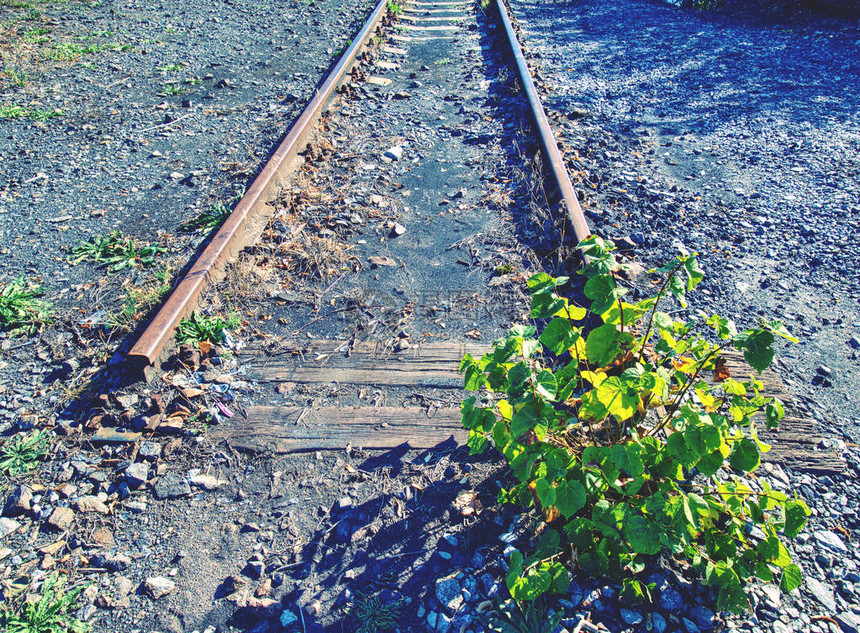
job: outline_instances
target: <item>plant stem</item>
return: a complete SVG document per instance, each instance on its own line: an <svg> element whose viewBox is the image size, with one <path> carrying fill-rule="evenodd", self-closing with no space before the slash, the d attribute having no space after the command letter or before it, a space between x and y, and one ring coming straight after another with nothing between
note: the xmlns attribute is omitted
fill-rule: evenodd
<svg viewBox="0 0 860 633"><path fill-rule="evenodd" d="M645 333L641 340L638 360L636 361L641 362L644 353L645 345L650 335L653 324L654 317L660 302L665 293L669 283L672 278L680 269L682 265L680 261L671 272L667 276L659 291L652 310Z"/></svg>

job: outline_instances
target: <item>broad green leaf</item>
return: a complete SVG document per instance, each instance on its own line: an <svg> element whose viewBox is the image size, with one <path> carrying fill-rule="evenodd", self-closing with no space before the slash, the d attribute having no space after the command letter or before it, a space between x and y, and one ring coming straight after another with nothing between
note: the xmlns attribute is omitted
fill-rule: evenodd
<svg viewBox="0 0 860 633"><path fill-rule="evenodd" d="M560 355L568 351L576 342L580 338L580 334L579 330L574 328L568 319L559 317L552 319L541 334L539 340L549 351L556 355Z"/></svg>
<svg viewBox="0 0 860 633"><path fill-rule="evenodd" d="M760 454L759 449L755 442L747 437L734 443L732 450L729 456L729 462L732 468L746 472L751 472L757 468L760 462Z"/></svg>
<svg viewBox="0 0 860 633"><path fill-rule="evenodd" d="M471 455L482 454L486 449L489 443L489 442L485 434L478 432L474 430L470 430L467 442L469 448L469 452Z"/></svg>
<svg viewBox="0 0 860 633"><path fill-rule="evenodd" d="M606 575L609 570L609 557L604 553L600 551L589 551L580 555L579 560L580 567L593 576L600 577Z"/></svg>
<svg viewBox="0 0 860 633"><path fill-rule="evenodd" d="M586 551L592 548L594 544L594 527L591 521L582 517L577 517L568 522L565 526L565 531L572 545L581 551Z"/></svg>
<svg viewBox="0 0 860 633"><path fill-rule="evenodd" d="M495 423L496 417L492 410L473 406L475 402L475 397L470 397L462 403L461 407L462 419L462 424L465 429L473 429L479 432L485 433L490 431Z"/></svg>
<svg viewBox="0 0 860 633"><path fill-rule="evenodd" d="M658 311L654 313L653 319L653 323L656 328L663 330L667 330L671 332L673 328L674 322L670 315L664 312Z"/></svg>
<svg viewBox="0 0 860 633"><path fill-rule="evenodd" d="M513 415L511 423L511 433L513 437L518 438L523 434L533 429L540 420L540 415L536 403L528 403L524 405Z"/></svg>
<svg viewBox="0 0 860 633"><path fill-rule="evenodd" d="M657 526L655 525L645 517L640 515L633 515L626 518L625 522L622 528L623 534L625 538L636 553L650 555L657 554L661 549L661 545Z"/></svg>
<svg viewBox="0 0 860 633"><path fill-rule="evenodd" d="M778 398L774 398L765 406L766 424L768 429L774 429L778 428L780 422L785 414L783 403Z"/></svg>
<svg viewBox="0 0 860 633"><path fill-rule="evenodd" d="M715 314L706 318L707 325L714 329L719 337L725 340L736 334L737 332L735 325L730 319Z"/></svg>
<svg viewBox="0 0 860 633"><path fill-rule="evenodd" d="M798 343L798 339L791 334L786 328L782 322L778 320L772 321L763 321L763 325L775 334L794 343Z"/></svg>
<svg viewBox="0 0 860 633"><path fill-rule="evenodd" d="M580 481L566 481L562 480L556 489L556 495L555 504L561 514L567 519L569 519L585 506L586 500L585 488Z"/></svg>
<svg viewBox="0 0 860 633"><path fill-rule="evenodd" d="M733 342L737 348L743 350L745 360L754 368L760 372L769 367L773 360L774 356L774 334L768 330L756 329L758 330L747 330L739 333L734 337Z"/></svg>
<svg viewBox="0 0 860 633"><path fill-rule="evenodd" d="M536 376L535 383L535 388L540 394L549 400L554 400L557 394L558 387L555 376L549 370L543 370Z"/></svg>
<svg viewBox="0 0 860 633"><path fill-rule="evenodd" d="M677 458L681 464L688 468L696 464L699 460L701 456L693 447L688 446L685 440L683 432L677 431L667 437L666 447L668 454Z"/></svg>
<svg viewBox="0 0 860 633"><path fill-rule="evenodd" d="M674 295L683 308L687 307L685 295L686 291L686 286L680 277L676 273L668 280L667 289L672 295Z"/></svg>
<svg viewBox="0 0 860 633"><path fill-rule="evenodd" d="M725 458L719 450L716 450L703 456L696 464L696 467L704 476L709 477L713 476L723 465Z"/></svg>
<svg viewBox="0 0 860 633"><path fill-rule="evenodd" d="M755 575L761 580L765 582L772 582L774 577L773 573L768 565L764 563L759 562L756 566Z"/></svg>
<svg viewBox="0 0 860 633"><path fill-rule="evenodd" d="M507 445L511 440L511 435L506 424L499 420L494 426L492 432L492 436L496 447L501 448Z"/></svg>
<svg viewBox="0 0 860 633"><path fill-rule="evenodd" d="M722 385L723 390L729 395L746 396L746 388L743 383L737 381L729 377Z"/></svg>
<svg viewBox="0 0 860 633"><path fill-rule="evenodd" d="M553 291L556 287L555 279L548 274L543 272L540 272L530 277L527 281L527 286L529 289L530 293L534 295Z"/></svg>
<svg viewBox="0 0 860 633"><path fill-rule="evenodd" d="M535 481L535 490L542 507L545 508L556 505L556 491L552 484L545 479L542 478Z"/></svg>
<svg viewBox="0 0 860 633"><path fill-rule="evenodd" d="M644 316L645 312L633 305L626 302L613 301L605 311L599 314L604 323L611 323L617 325L621 324L623 313L624 328L628 328L638 322Z"/></svg>
<svg viewBox="0 0 860 633"><path fill-rule="evenodd" d="M810 514L810 510L802 500L798 500L786 503L785 508L785 524L783 530L787 537L792 538L796 537L805 526L807 522L807 518Z"/></svg>
<svg viewBox="0 0 860 633"><path fill-rule="evenodd" d="M606 366L622 352L620 345L622 339L621 334L617 329L615 325L609 324L604 324L592 330L588 335L586 339L586 352L589 361L599 367Z"/></svg>
<svg viewBox="0 0 860 633"><path fill-rule="evenodd" d="M702 280L704 276L703 272L699 266L697 259L694 255L693 255L682 258L683 268L687 277L687 282L686 287L687 291L692 291Z"/></svg>
<svg viewBox="0 0 860 633"><path fill-rule="evenodd" d="M588 279L584 287L584 293L588 298L593 300L597 299L601 299L607 295L613 294L616 288L616 283L611 275L599 275Z"/></svg>
<svg viewBox="0 0 860 633"><path fill-rule="evenodd" d="M476 363L466 364L465 369L461 364L461 371L465 370L464 383L464 389L468 391L477 391L486 385L486 378L484 373Z"/></svg>
<svg viewBox="0 0 860 633"><path fill-rule="evenodd" d="M629 419L636 411L637 406L639 402L639 396L636 390L631 388L623 383L619 377L615 376L611 376L602 382L596 390L596 396L610 414L614 416L619 422Z"/></svg>
<svg viewBox="0 0 860 633"><path fill-rule="evenodd" d="M549 566L547 570L552 579L549 590L550 593L563 594L569 589L570 583L570 576L565 566L558 562L552 562L550 563L543 563ZM544 630L548 632L554 630L561 618L564 612L559 612L552 616L555 619L550 621Z"/></svg>
<svg viewBox="0 0 860 633"><path fill-rule="evenodd" d="M521 346L521 354L524 359L529 359L537 353L541 351L541 345L539 341L535 339L523 339Z"/></svg>
<svg viewBox="0 0 860 633"><path fill-rule="evenodd" d="M536 599L548 591L552 584L553 578L548 569L544 566L540 566L527 570L524 576L521 576L508 586L511 595L514 600L521 601L531 601Z"/></svg>
<svg viewBox="0 0 860 633"><path fill-rule="evenodd" d="M566 311L567 302L563 299L558 297L552 293L541 293L532 296L531 305L530 318L537 318L548 319Z"/></svg>
<svg viewBox="0 0 860 633"><path fill-rule="evenodd" d="M784 592L788 593L798 588L802 583L802 573L799 567L795 564L789 564L782 570L782 574L780 580L780 589Z"/></svg>
<svg viewBox="0 0 860 633"><path fill-rule="evenodd" d="M528 364L522 361L514 365L508 372L509 393L515 392L524 386L531 376L532 375L532 371Z"/></svg>
<svg viewBox="0 0 860 633"><path fill-rule="evenodd" d="M644 473L644 468L641 455L641 450L640 446L634 443L628 443L626 444L617 444L612 447L610 455L613 462L619 469L625 472L634 478L640 477Z"/></svg>
<svg viewBox="0 0 860 633"><path fill-rule="evenodd" d="M586 296L592 300L591 311L597 314L602 314L608 310L625 292L624 288L619 288L611 275L600 275L590 278L586 283L583 290Z"/></svg>

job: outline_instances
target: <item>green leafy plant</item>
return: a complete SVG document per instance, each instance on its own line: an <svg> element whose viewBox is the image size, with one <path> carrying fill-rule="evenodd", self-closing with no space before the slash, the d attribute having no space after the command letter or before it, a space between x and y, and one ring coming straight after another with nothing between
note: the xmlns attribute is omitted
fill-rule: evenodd
<svg viewBox="0 0 860 633"><path fill-rule="evenodd" d="M194 218L186 222L181 226L181 230L185 232L192 232L200 230L207 231L219 227L226 219L230 215L230 211L222 202L217 202L212 204L204 211Z"/></svg>
<svg viewBox="0 0 860 633"><path fill-rule="evenodd" d="M497 610L490 612L487 623L488 629L499 633L551 633L559 624L563 615L563 611L558 611L551 616L547 617L545 607L534 602L526 602L520 603L508 600L502 603Z"/></svg>
<svg viewBox="0 0 860 633"><path fill-rule="evenodd" d="M178 344L191 343L198 343L204 341L216 343L224 340L226 332L238 328L240 321L238 315L232 314L225 319L219 316L204 316L194 312L189 318L181 320L177 327L176 338Z"/></svg>
<svg viewBox="0 0 860 633"><path fill-rule="evenodd" d="M35 27L28 30L24 33L23 38L27 43L36 44L44 43L50 40L50 38L46 36L51 32L49 29L41 27Z"/></svg>
<svg viewBox="0 0 860 633"><path fill-rule="evenodd" d="M357 623L356 633L374 633L391 630L395 628L400 615L401 601L383 602L379 595L368 596L359 592L351 609L350 614Z"/></svg>
<svg viewBox="0 0 860 633"><path fill-rule="evenodd" d="M800 585L801 571L792 561L783 539L796 537L810 514L805 502L771 489L766 482L748 476L760 463L760 453L769 450L756 433L762 423L774 429L785 412L779 400L762 395L763 384L755 375L731 377L720 352L731 346L741 350L747 363L760 373L772 363L776 335L795 341L779 321L762 321L759 326L738 333L729 319L703 313L679 322L660 308L670 294L686 309L686 295L704 278L694 255L682 255L654 272L665 276L657 295L628 304L618 274L621 270L609 244L594 236L579 245L586 257L584 293L591 302L589 310L574 304L558 292L569 280L540 273L528 279L532 318L544 324L539 336L535 325L517 325L479 360L467 354L461 364L467 390L483 391L481 404L474 395L462 402L462 419L471 453L481 453L492 443L507 460L517 484L500 493L500 500L538 509L546 525L532 554L512 552L506 582L513 599L528 602L548 592L565 591L569 580L566 565L575 565L594 575L621 579L626 598L647 601L651 589L640 578L647 557L664 552L689 562L717 592L717 607L738 611L747 608L744 585L753 578L776 583L786 592Z"/></svg>
<svg viewBox="0 0 860 633"><path fill-rule="evenodd" d="M19 68L8 68L4 70L4 75L9 79L10 83L16 87L25 87L29 81L30 78L27 72Z"/></svg>
<svg viewBox="0 0 860 633"><path fill-rule="evenodd" d="M165 84L162 88L162 92L168 95L174 96L182 94L185 90L184 86L177 84Z"/></svg>
<svg viewBox="0 0 860 633"><path fill-rule="evenodd" d="M5 441L0 448L0 473L11 477L26 473L35 468L39 460L47 454L50 443L50 436L46 430L32 432L28 434L19 434Z"/></svg>
<svg viewBox="0 0 860 633"><path fill-rule="evenodd" d="M394 15L398 15L402 13L403 9L403 6L395 0L387 0L387 7L388 11Z"/></svg>
<svg viewBox="0 0 860 633"><path fill-rule="evenodd" d="M69 592L64 591L65 578L55 573L43 582L40 595L35 601L25 600L16 606L5 604L0 608L0 624L7 633L86 633L91 630L91 626L69 614L77 608L78 598L84 587L77 588Z"/></svg>
<svg viewBox="0 0 860 633"><path fill-rule="evenodd" d="M63 111L59 109L51 110L46 110L25 108L15 105L0 105L0 119L19 119L23 118L31 120L41 121L45 121L64 115Z"/></svg>
<svg viewBox="0 0 860 633"><path fill-rule="evenodd" d="M133 49L130 45L118 43L94 44L86 46L71 42L63 42L54 45L47 50L43 51L43 56L56 61L73 61L84 55L96 54L106 51L124 52Z"/></svg>
<svg viewBox="0 0 860 633"><path fill-rule="evenodd" d="M14 333L32 333L38 331L42 326L50 321L52 313L52 308L50 303L38 297L42 297L41 286L34 282L25 280L22 275L8 283L0 285L0 329L8 330Z"/></svg>
<svg viewBox="0 0 860 633"><path fill-rule="evenodd" d="M169 63L156 68L156 70L164 74L168 73L181 72L185 67L181 64L175 63Z"/></svg>
<svg viewBox="0 0 860 633"><path fill-rule="evenodd" d="M85 260L92 260L106 267L113 272L143 266L150 266L155 263L158 255L165 252L165 248L150 244L141 244L117 231L113 231L105 236L97 236L88 241L83 241L77 246L72 249L71 263L77 264Z"/></svg>

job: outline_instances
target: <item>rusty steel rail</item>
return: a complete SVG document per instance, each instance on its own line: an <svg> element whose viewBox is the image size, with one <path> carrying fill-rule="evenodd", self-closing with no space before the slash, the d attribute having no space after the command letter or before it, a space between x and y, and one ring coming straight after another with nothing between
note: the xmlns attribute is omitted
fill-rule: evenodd
<svg viewBox="0 0 860 633"><path fill-rule="evenodd" d="M547 171L556 184L561 200L566 212L566 219L578 243L590 235L591 231L583 213L558 146L528 67L522 48L519 42L504 0L495 0L496 7L506 32L508 41L535 123L541 146L548 164Z"/></svg>
<svg viewBox="0 0 860 633"><path fill-rule="evenodd" d="M267 211L266 207L278 187L282 172L307 144L308 137L326 106L354 64L358 56L367 46L369 39L387 13L387 0L379 0L375 8L336 65L316 90L314 95L261 171L215 235L184 276L126 356L133 368L146 374L159 359L179 322L197 307L202 291L221 276L227 263L252 241L261 227L253 226Z"/></svg>

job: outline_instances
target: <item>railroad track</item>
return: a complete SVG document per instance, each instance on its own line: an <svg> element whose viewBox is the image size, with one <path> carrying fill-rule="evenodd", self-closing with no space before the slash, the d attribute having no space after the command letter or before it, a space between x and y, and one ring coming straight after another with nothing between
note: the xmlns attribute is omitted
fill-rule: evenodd
<svg viewBox="0 0 860 633"><path fill-rule="evenodd" d="M458 365L465 351L478 357L510 323L522 317L526 298L517 293L529 271L538 271L558 249L568 248L590 234L503 1L497 0L483 10L467 2L410 1L396 17L382 0L254 182L128 354L132 366L151 378L172 348L174 328L184 316L242 285L251 313L249 328L255 342L237 353L236 366L261 396L208 431L210 438L245 450L283 452L363 447L367 449L428 448L465 443L457 405L462 398ZM789 401L788 416L769 459L817 471L841 470L841 462L819 449L815 424L797 413L777 375L767 374L768 393ZM550 201L529 200L535 178L513 145L523 140L524 122L541 159ZM227 285L213 292L232 262L250 246L228 273Z"/></svg>

